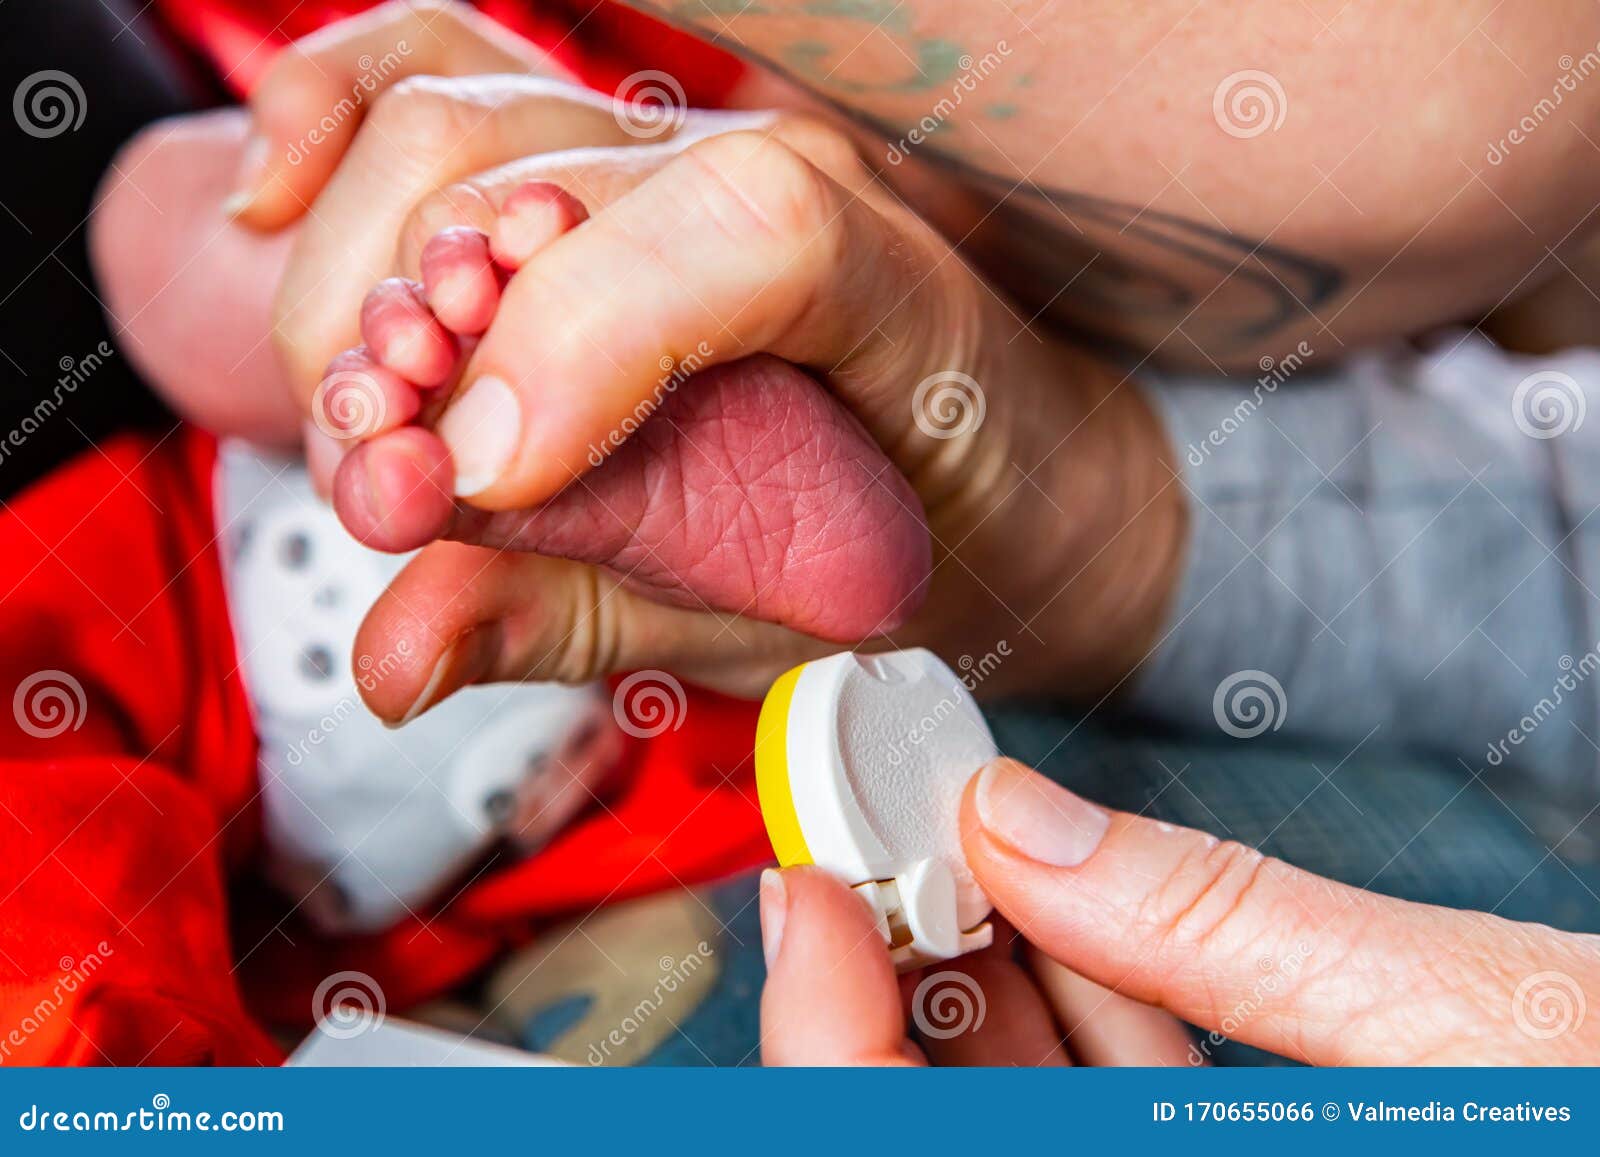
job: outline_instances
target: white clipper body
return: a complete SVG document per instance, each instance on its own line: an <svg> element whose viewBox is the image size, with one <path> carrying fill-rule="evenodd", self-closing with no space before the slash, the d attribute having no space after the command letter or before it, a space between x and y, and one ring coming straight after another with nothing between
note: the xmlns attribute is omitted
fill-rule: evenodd
<svg viewBox="0 0 1600 1157"><path fill-rule="evenodd" d="M764 702L758 727L756 769L762 812L781 866L815 863L853 887L871 905L897 968L906 969L979 950L992 942L992 927L984 921L992 908L967 866L960 845L959 805L967 781L999 751L967 686L929 650L915 649L874 655L843 653L793 669L776 682Z"/></svg>

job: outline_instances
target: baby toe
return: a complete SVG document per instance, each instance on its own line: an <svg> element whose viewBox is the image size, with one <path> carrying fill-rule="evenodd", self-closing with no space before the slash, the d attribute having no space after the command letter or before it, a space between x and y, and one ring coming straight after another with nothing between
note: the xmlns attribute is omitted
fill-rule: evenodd
<svg viewBox="0 0 1600 1157"><path fill-rule="evenodd" d="M322 434L333 440L346 443L367 439L404 425L417 415L421 403L416 388L393 371L378 363L364 346L340 353L329 365L312 398L311 424Z"/></svg>
<svg viewBox="0 0 1600 1157"><path fill-rule="evenodd" d="M435 434L418 427L406 427L359 446L342 460L334 479L333 506L344 526L356 539L375 549L396 553L416 549L446 534L454 518L453 467L447 449Z"/></svg>
<svg viewBox="0 0 1600 1157"><path fill-rule="evenodd" d="M532 181L517 188L504 202L491 239L493 258L508 269L518 269L546 245L585 220L589 214L582 203L561 188L548 182Z"/></svg>
<svg viewBox="0 0 1600 1157"><path fill-rule="evenodd" d="M434 315L425 298L422 286L403 278L391 278L377 284L368 294L361 308L361 329L363 340L378 362L423 389L435 388L448 383L458 369L459 351L455 338Z"/></svg>
<svg viewBox="0 0 1600 1157"><path fill-rule="evenodd" d="M486 332L493 319L500 299L500 275L494 264L487 236L476 230L459 226L446 229L432 237L421 252L420 265L426 300L439 322L458 335L473 336Z"/></svg>

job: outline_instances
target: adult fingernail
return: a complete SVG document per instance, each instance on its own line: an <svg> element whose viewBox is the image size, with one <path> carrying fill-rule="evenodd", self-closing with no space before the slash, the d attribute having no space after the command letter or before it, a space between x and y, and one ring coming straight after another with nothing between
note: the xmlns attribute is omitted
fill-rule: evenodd
<svg viewBox="0 0 1600 1157"><path fill-rule="evenodd" d="M763 953L768 971L772 969L779 954L787 911L787 899L786 886L779 871L770 868L763 871L760 882L759 898Z"/></svg>
<svg viewBox="0 0 1600 1157"><path fill-rule="evenodd" d="M251 204L265 182L267 173L269 144L266 138L252 135L242 151L233 193L223 202L223 213L230 218L235 217Z"/></svg>
<svg viewBox="0 0 1600 1157"><path fill-rule="evenodd" d="M982 769L974 797L979 820L989 833L1024 857L1055 867L1071 867L1083 863L1097 848L1109 827L1110 814L1013 760L999 758Z"/></svg>
<svg viewBox="0 0 1600 1157"><path fill-rule="evenodd" d="M437 426L437 432L451 451L455 468L455 494L467 498L486 489L498 479L510 461L520 439L521 415L516 395L504 380L486 375L477 380L447 410Z"/></svg>
<svg viewBox="0 0 1600 1157"><path fill-rule="evenodd" d="M403 716L391 728L403 727L458 689L474 682L487 673L494 654L498 648L496 628L480 627L466 633L452 642L436 662L425 684Z"/></svg>

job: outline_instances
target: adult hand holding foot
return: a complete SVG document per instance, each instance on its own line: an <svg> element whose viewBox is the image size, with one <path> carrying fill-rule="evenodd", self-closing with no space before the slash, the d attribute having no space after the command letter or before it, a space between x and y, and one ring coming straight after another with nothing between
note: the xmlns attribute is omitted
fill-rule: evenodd
<svg viewBox="0 0 1600 1157"><path fill-rule="evenodd" d="M961 819L965 854L981 885L1021 938L1020 955L1001 937L985 951L937 966L944 975L896 977L863 903L844 886L814 867L772 871L762 881L761 908L769 975L762 1001L763 1057L768 1064L1051 1064L1178 1064L1203 1062L1220 1035L1317 1065L1468 1064L1582 1065L1600 1063L1600 1016L1589 1015L1588 997L1600 993L1600 938L1388 898L1313 876L1244 846L1125 813L1105 811L1011 760L987 765L966 788ZM1192 1044L1173 1016L1213 1034Z"/></svg>
<svg viewBox="0 0 1600 1157"><path fill-rule="evenodd" d="M411 26L415 10L391 5L296 46L254 94L252 130L237 113L185 119L147 132L107 186L95 224L97 262L115 313L138 349L167 351L152 376L177 408L218 432L290 444L331 359L362 338L363 297L396 272L423 283L427 244L451 226L492 234L532 180L612 222L577 227L550 316L529 319L530 287L556 254L553 242L514 279L488 337L521 389L550 385L532 420L547 433L554 401L592 396L623 403L629 390L668 395L654 421L629 408L618 432L635 431L607 461L537 510L492 513L445 501L451 535L579 561L434 544L375 611L362 644L390 654L404 637L417 667L385 682L379 714L397 721L472 680L526 677L583 679L631 667L664 667L726 690L758 695L787 665L837 648L806 634L848 642L893 629L896 643L983 654L1007 638L1011 658L991 685L1100 693L1141 658L1173 576L1183 513L1160 428L1140 397L1104 366L1028 331L921 222L868 180L843 137L809 120L690 112L656 139L630 136L609 100L526 75L412 79L365 95L340 134L314 142L319 159L293 166L291 207L315 199L317 211L280 233L257 236L221 220L247 135L265 130L282 148L317 124L284 77L298 69L339 78ZM771 287L720 311L738 328L788 313L790 333L747 336L717 325L642 359L634 345L687 333L711 253L749 243L729 274L793 249L800 258ZM649 183L627 211L644 220L637 262L570 263L629 219L609 208ZM781 220L822 212L830 227L814 237L764 231L745 189L773 198ZM255 296L224 313L238 323L193 333L192 315L235 287ZM814 347L814 373L741 353L779 343ZM541 334L570 335L578 371L554 374ZM276 331L296 406L283 406L267 337ZM882 323L848 358L828 360L825 344ZM333 472L324 432L307 444L312 471ZM650 237L681 222L675 259ZM629 373L609 364L614 334L629 346ZM476 57L456 47L435 68L471 67ZM397 434L439 448L434 430L419 424ZM388 299L391 323L409 302L390 283ZM568 458L587 470L588 442L575 440ZM470 322L446 307L437 314L465 332ZM930 604L912 619L931 567ZM231 388L246 365L259 388ZM239 222L264 223L234 199ZM381 352L403 362L404 340ZM855 200L835 222L827 207ZM277 318L264 306L277 286Z"/></svg>
<svg viewBox="0 0 1600 1157"><path fill-rule="evenodd" d="M384 400L385 420L350 432L335 497L345 520L372 543L403 550L439 535L524 555L432 545L373 609L357 647L415 656L415 670L385 680L369 706L399 721L472 681L515 678L589 679L616 670L663 666L717 688L754 695L793 662L886 633L955 654L1009 640L1013 658L996 684L1095 694L1115 685L1146 653L1174 578L1184 510L1162 433L1145 400L1107 367L1026 327L932 230L875 181L843 134L815 120L778 114L691 114L667 140L611 146L616 109L524 77L413 81L378 98L318 203L284 279L275 329L300 402L314 421L357 377ZM425 193L392 175L396 155L429 157L430 182L468 158L517 158ZM456 263L451 276L431 275L441 234ZM927 604L917 611L929 570L923 512L935 546ZM488 306L465 308L462 286L482 289ZM514 269L500 291L486 256ZM439 125L466 125L455 140L440 137ZM597 146L570 149L581 128Z"/></svg>

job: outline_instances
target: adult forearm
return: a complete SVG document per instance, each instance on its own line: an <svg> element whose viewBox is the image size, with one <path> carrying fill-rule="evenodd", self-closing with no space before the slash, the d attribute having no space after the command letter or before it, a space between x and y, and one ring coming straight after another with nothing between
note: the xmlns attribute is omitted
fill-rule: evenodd
<svg viewBox="0 0 1600 1157"><path fill-rule="evenodd" d="M1476 313L1537 282L1537 263L1584 222L1600 182L1572 160L1574 125L1593 137L1600 84L1560 85L1562 70L1581 72L1600 35L1600 14L1580 0L1551 0L1544 21L1529 22L1487 0L1424 8L1355 0L1330 25L1308 7L1266 0L1222 5L1136 0L1092 4L978 4L952 0L636 0L643 7L762 64L814 93L871 133L870 160L1043 324L1053 322L1200 368L1247 369L1265 354L1279 355L1303 337L1332 350ZM1543 126L1495 164L1484 151L1537 107Z"/></svg>

